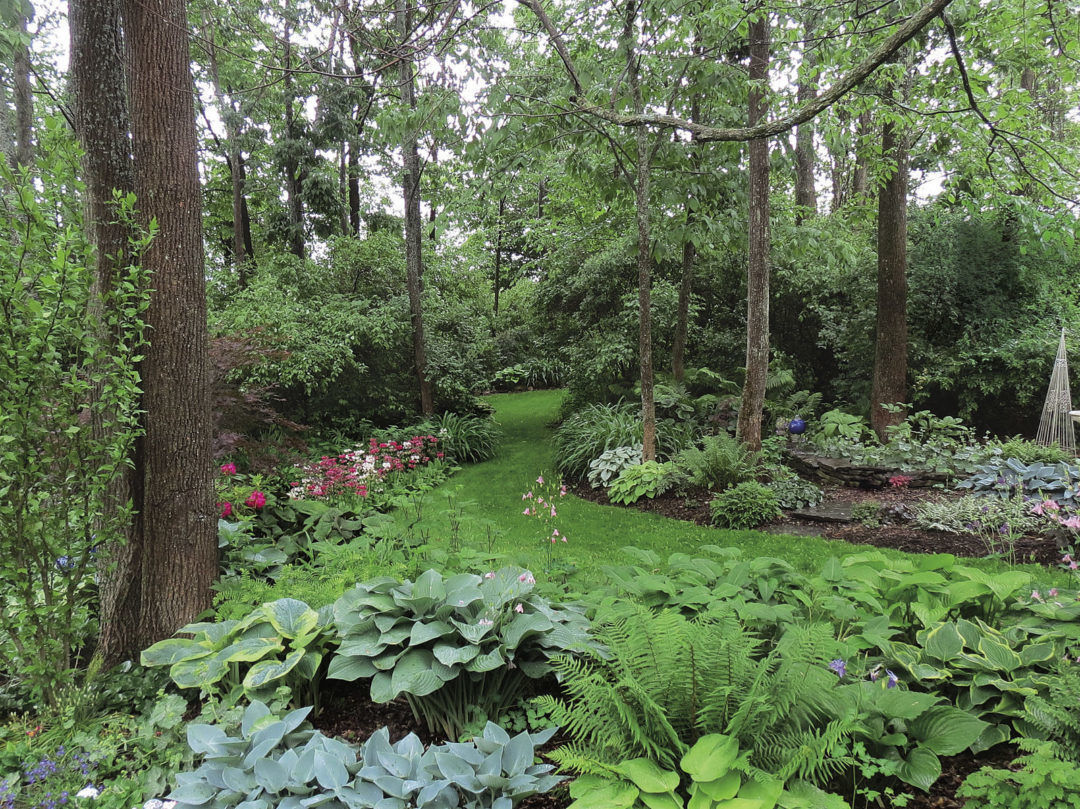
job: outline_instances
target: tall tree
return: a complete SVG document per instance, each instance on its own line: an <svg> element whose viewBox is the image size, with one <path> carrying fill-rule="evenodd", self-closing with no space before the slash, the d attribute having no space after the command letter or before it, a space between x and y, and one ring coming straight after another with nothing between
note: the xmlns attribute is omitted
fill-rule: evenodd
<svg viewBox="0 0 1080 809"><path fill-rule="evenodd" d="M808 121L797 126L795 156L795 199L797 207L796 222L816 212L817 203L816 184L816 154L813 123ZM819 12L814 8L804 12L802 62L799 68L797 91L797 100L800 105L810 102L817 94L817 73L819 57L815 40Z"/></svg>
<svg viewBox="0 0 1080 809"><path fill-rule="evenodd" d="M908 344L907 307L907 235L908 147L903 125L890 118L882 126L881 145L883 157L889 162L886 178L878 194L877 269L877 299L874 367L870 406L871 425L880 439L885 440L887 428L902 421L905 415L903 411L883 406L904 403L907 398L907 366Z"/></svg>
<svg viewBox="0 0 1080 809"><path fill-rule="evenodd" d="M110 550L102 586L102 631L98 654L106 665L134 656L140 649L174 632L210 605L210 586L217 572L216 523L213 506L204 270L202 247L201 210L185 0L73 0L71 12L72 64L79 133L87 150L89 213L93 222L99 256L99 284L115 283L115 268L123 253L124 231L110 231L108 205L114 188L134 187L142 226L156 222L156 236L142 257L153 287L146 316L150 336L140 368L144 433L135 450L125 492L137 514L126 543ZM128 78L129 115L125 115L122 75ZM127 65L122 64L121 42L126 45Z"/></svg>
<svg viewBox="0 0 1080 809"><path fill-rule="evenodd" d="M432 385L427 373L426 350L422 306L422 256L423 226L420 210L421 174L418 138L412 114L416 110L415 71L411 40L414 32L413 20L414 10L411 0L397 0L396 14L398 18L400 41L399 66L401 102L409 115L402 142L403 170L402 178L405 207L405 235L407 282L413 338L414 367L418 381L422 414L429 415L434 412Z"/></svg>
<svg viewBox="0 0 1080 809"><path fill-rule="evenodd" d="M769 166L769 145L766 137L749 140L749 183L746 374L737 426L737 436L753 450L761 448L761 425L769 362L770 245ZM769 19L767 12L759 5L756 16L749 23L749 60L748 127L752 128L766 117L770 43Z"/></svg>
<svg viewBox="0 0 1080 809"><path fill-rule="evenodd" d="M30 78L31 70L28 25L28 4L19 2L17 41L15 49L13 65L14 81L14 94L16 117L16 142L15 161L18 166L29 167L34 160L33 132L34 106Z"/></svg>

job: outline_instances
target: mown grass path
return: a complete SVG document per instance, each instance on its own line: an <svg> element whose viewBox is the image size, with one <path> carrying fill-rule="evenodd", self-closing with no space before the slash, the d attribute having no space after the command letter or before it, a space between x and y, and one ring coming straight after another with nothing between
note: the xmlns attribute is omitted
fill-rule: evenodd
<svg viewBox="0 0 1080 809"><path fill-rule="evenodd" d="M629 546L652 549L663 558L676 551L694 554L705 543L738 548L745 557L766 556L779 557L806 571L816 571L827 558L875 550L868 547L817 538L776 535L753 531L724 531L623 507L599 505L568 495L559 503L555 525L569 540L552 546L539 535L540 525L522 515L522 495L539 475L553 472L549 425L556 416L562 396L562 391L539 391L489 396L504 435L494 459L466 467L425 498L421 519L413 526L436 545L451 545L455 522L460 545L481 552L499 554L502 562L519 564L539 572L554 560L577 567L579 584L601 579L600 565L631 561L620 549ZM1008 567L997 560L971 560L978 566L993 571ZM397 513L395 519L415 521L415 514ZM886 551L889 555L906 556L900 551Z"/></svg>

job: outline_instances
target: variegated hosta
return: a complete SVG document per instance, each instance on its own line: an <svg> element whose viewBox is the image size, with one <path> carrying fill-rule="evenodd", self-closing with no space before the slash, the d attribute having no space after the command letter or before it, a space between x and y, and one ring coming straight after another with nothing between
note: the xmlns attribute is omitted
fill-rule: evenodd
<svg viewBox="0 0 1080 809"><path fill-rule="evenodd" d="M262 604L242 620L196 623L183 627L178 634L191 634L191 638L174 638L161 641L145 650L141 657L142 664L149 667L169 666L170 677L181 688L200 688L204 693L235 699L243 694L253 697L286 685L292 689L294 703L318 704L319 672L330 645L334 642L332 608L328 606L316 611L301 601L288 598Z"/></svg>
<svg viewBox="0 0 1080 809"><path fill-rule="evenodd" d="M457 738L466 724L480 713L494 720L515 703L528 679L541 677L550 672L549 655L572 653L597 645L589 636L589 623L582 608L572 605L556 606L532 592L536 581L530 572L512 566L480 576L464 573L447 578L430 569L413 582L382 578L359 584L334 603L334 615L342 643L329 666L328 677L351 681L369 677L372 700L384 703L402 695L433 731L440 731L448 738Z"/></svg>

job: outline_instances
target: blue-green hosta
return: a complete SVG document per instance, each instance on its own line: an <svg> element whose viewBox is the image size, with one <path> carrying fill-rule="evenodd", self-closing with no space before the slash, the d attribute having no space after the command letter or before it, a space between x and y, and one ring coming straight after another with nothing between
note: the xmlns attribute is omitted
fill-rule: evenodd
<svg viewBox="0 0 1080 809"><path fill-rule="evenodd" d="M509 567L480 576L464 573L447 578L431 569L413 582L384 577L359 584L340 598L332 607L342 644L329 666L328 677L350 681L370 677L370 695L378 703L404 696L417 715L448 738L456 738L476 712L495 719L516 702L528 678L539 678L550 672L549 656L595 648L583 608L572 605L555 605L532 592L536 581L531 573L523 568Z"/></svg>
<svg viewBox="0 0 1080 809"><path fill-rule="evenodd" d="M192 638L174 638L160 641L142 652L141 663L149 667L169 666L170 677L180 688L200 688L205 694L221 696L233 702L242 694L256 696L283 684L293 689L294 702L300 700L317 704L319 678L318 673L334 636L330 606L315 611L302 601L286 598L260 605L241 620L196 623L183 627L178 634L191 634Z"/></svg>
<svg viewBox="0 0 1080 809"><path fill-rule="evenodd" d="M491 723L470 743L450 743L427 748L412 734L391 745L386 727L377 731L359 748L316 732L305 723L308 707L279 718L258 700L246 708L238 736L231 736L218 726L194 724L188 728L189 746L203 761L195 771L177 775L177 788L169 797L181 809L303 809L317 805L329 809L456 809L508 809L531 795L546 792L564 779L551 775L552 765L534 765L536 749L550 739L555 730L512 736Z"/></svg>

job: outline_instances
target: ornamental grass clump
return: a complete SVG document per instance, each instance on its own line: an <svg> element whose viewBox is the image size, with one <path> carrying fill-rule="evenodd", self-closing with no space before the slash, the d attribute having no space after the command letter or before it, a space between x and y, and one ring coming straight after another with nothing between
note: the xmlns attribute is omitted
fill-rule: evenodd
<svg viewBox="0 0 1080 809"><path fill-rule="evenodd" d="M532 592L536 582L531 572L514 566L483 575L461 574L445 578L436 570L428 570L414 582L384 577L365 582L346 592L333 606L341 644L329 667L329 678L351 681L370 678L370 696L374 702L388 702L403 695L418 719L447 738L458 738L467 724L479 714L495 720L516 703L528 679L542 677L551 671L549 656L596 649L583 608L573 605L555 605Z"/></svg>

